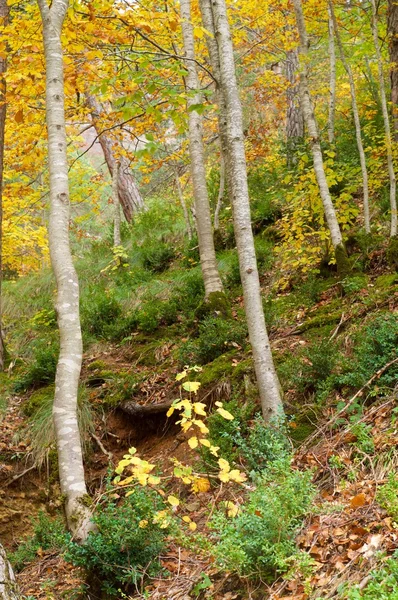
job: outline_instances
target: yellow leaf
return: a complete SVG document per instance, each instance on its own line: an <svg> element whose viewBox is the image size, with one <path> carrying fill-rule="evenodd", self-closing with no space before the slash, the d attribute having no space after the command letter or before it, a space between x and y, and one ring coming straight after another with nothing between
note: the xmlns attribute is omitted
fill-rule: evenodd
<svg viewBox="0 0 398 600"><path fill-rule="evenodd" d="M167 417L169 417L174 413L175 409L174 407L170 407L166 414Z"/></svg>
<svg viewBox="0 0 398 600"><path fill-rule="evenodd" d="M161 482L160 477L150 475L148 478L148 483L152 485L157 485Z"/></svg>
<svg viewBox="0 0 398 600"><path fill-rule="evenodd" d="M179 499L174 496L170 495L167 500L168 500L169 504L174 507L179 506L180 502L179 503Z"/></svg>
<svg viewBox="0 0 398 600"><path fill-rule="evenodd" d="M189 392L196 393L200 387L200 382L188 382L190 381L182 383L182 386L184 390Z"/></svg>
<svg viewBox="0 0 398 600"><path fill-rule="evenodd" d="M207 478L198 478L193 482L192 486L192 490L196 493L203 493L207 492L210 488L211 487L210 482Z"/></svg>
<svg viewBox="0 0 398 600"><path fill-rule="evenodd" d="M225 506L227 510L227 515L230 517L234 517L238 514L239 510L239 508L236 504L231 501L226 501L225 504Z"/></svg>
<svg viewBox="0 0 398 600"><path fill-rule="evenodd" d="M218 476L221 481L225 483L229 482L230 480L228 472L224 471L220 471Z"/></svg>
<svg viewBox="0 0 398 600"><path fill-rule="evenodd" d="M218 461L219 466L222 471L226 471L226 472L230 471L230 467L229 462L222 458L221 457Z"/></svg>
<svg viewBox="0 0 398 600"><path fill-rule="evenodd" d="M203 415L201 416L206 416L206 411L204 410L206 407L205 403L197 402L195 403L193 403L193 408L196 414Z"/></svg>
<svg viewBox="0 0 398 600"><path fill-rule="evenodd" d="M187 372L185 369L184 371L177 374L176 377L176 381L180 381L181 380L187 376Z"/></svg>
<svg viewBox="0 0 398 600"><path fill-rule="evenodd" d="M142 528L142 529L147 527L148 525L148 521L146 520L141 520L139 523L139 527Z"/></svg>
<svg viewBox="0 0 398 600"><path fill-rule="evenodd" d="M233 420L234 418L234 416L223 408L218 408L216 412L218 412L224 419L229 420Z"/></svg>
<svg viewBox="0 0 398 600"><path fill-rule="evenodd" d="M198 439L195 435L188 440L188 445L191 447L189 448L195 449L198 445Z"/></svg>
<svg viewBox="0 0 398 600"><path fill-rule="evenodd" d="M195 531L197 529L197 525L196 523L191 521L189 524L189 528L191 531Z"/></svg>
<svg viewBox="0 0 398 600"><path fill-rule="evenodd" d="M184 522L189 523L191 522L191 518L188 516L183 516L182 519Z"/></svg>
<svg viewBox="0 0 398 600"><path fill-rule="evenodd" d="M244 483L242 482L246 481L246 475L238 470L236 468L235 470L231 470L228 474L231 480L232 480L238 483Z"/></svg>
<svg viewBox="0 0 398 600"><path fill-rule="evenodd" d="M199 441L202 445L206 447L211 448L211 444L209 440L207 439L200 439Z"/></svg>

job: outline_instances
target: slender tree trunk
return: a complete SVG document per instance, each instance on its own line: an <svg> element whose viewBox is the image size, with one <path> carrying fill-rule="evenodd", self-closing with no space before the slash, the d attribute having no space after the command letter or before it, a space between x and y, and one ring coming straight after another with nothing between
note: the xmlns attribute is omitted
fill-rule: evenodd
<svg viewBox="0 0 398 600"><path fill-rule="evenodd" d="M112 196L114 207L114 247L118 247L121 246L121 234L120 230L121 224L120 205L119 201L118 188L119 162L117 160L114 165L113 171L112 182Z"/></svg>
<svg viewBox="0 0 398 600"><path fill-rule="evenodd" d="M390 185L390 199L391 221L390 235L393 237L397 235L397 213L396 190L396 178L393 161L391 132L389 118L383 70L383 65L379 41L378 34L378 30L377 9L375 0L371 0L372 8L372 30L377 60L380 92L382 111L384 123L386 142L387 161Z"/></svg>
<svg viewBox="0 0 398 600"><path fill-rule="evenodd" d="M21 598L12 568L8 560L4 549L0 543L0 600L17 600L21 599Z"/></svg>
<svg viewBox="0 0 398 600"><path fill-rule="evenodd" d="M118 185L119 201L127 222L131 222L137 213L146 209L144 201L140 193L130 168L129 162L125 156L121 156L119 160L119 170ZM100 125L100 116L104 113L104 109L94 96L86 92L85 95L86 103L89 109L92 119L108 168L111 177L113 177L113 171L116 160L114 150L114 143L110 136L105 133L101 133L102 129Z"/></svg>
<svg viewBox="0 0 398 600"><path fill-rule="evenodd" d="M49 240L51 261L56 280L57 290L56 306L60 336L60 353L57 365L53 413L57 444L61 491L65 498L65 509L69 528L77 540L84 540L92 526L90 522L90 514L83 502L87 493L85 484L81 442L77 418L77 397L82 358L82 341L79 310L79 285L71 254L69 236L70 200L69 195L66 132L65 123L64 97L63 54L61 40L61 30L68 6L68 0L53 0L50 7L45 0L38 0L43 26L46 72L46 114L48 141L48 158L50 182L50 205Z"/></svg>
<svg viewBox="0 0 398 600"><path fill-rule="evenodd" d="M329 3L329 13L332 19L338 47L342 62L349 79L351 97L351 101L355 127L357 145L360 159L363 187L364 224L366 232L370 233L369 193L368 182L368 175L365 152L363 147L361 126L357 101L355 83L351 67L346 58L335 15L332 1L330 0Z"/></svg>
<svg viewBox="0 0 398 600"><path fill-rule="evenodd" d="M219 69L221 102L221 118L225 119L222 132L228 149L226 166L228 174L227 179L232 199L235 236L237 244L241 278L243 289L246 315L263 415L266 421L283 413L280 387L273 361L265 323L251 221L250 206L247 182L247 174L243 128L242 111L236 77L232 42L226 9L225 0L201 0L202 15L207 14L210 8L212 19L203 20L205 26L215 37Z"/></svg>
<svg viewBox="0 0 398 600"><path fill-rule="evenodd" d="M188 209L184 197L178 172L178 169L175 169L175 179L178 197L182 208L185 222L186 226L187 235L189 240L192 240L193 236L192 228Z"/></svg>
<svg viewBox="0 0 398 600"><path fill-rule="evenodd" d="M398 4L397 0L388 0L388 14L387 29L389 40L390 75L392 111L394 138L398 142Z"/></svg>
<svg viewBox="0 0 398 600"><path fill-rule="evenodd" d="M286 76L289 86L286 93L287 99L286 129L287 151L287 162L288 166L293 166L296 161L295 155L297 142L303 139L304 135L304 122L299 100L299 87L297 81L297 75L299 67L298 54L297 48L289 51L285 62Z"/></svg>
<svg viewBox="0 0 398 600"><path fill-rule="evenodd" d="M2 329L2 282L3 260L2 244L3 238L3 185L4 163L4 147L5 135L6 113L6 82L5 75L7 67L7 63L6 58L0 56L0 370L4 370L5 358L5 350ZM6 0L0 0L0 21L3 27L7 23L9 10Z"/></svg>
<svg viewBox="0 0 398 600"><path fill-rule="evenodd" d="M220 180L217 201L214 216L214 230L218 231L220 227L219 217L222 206L224 196L225 188L225 162L221 146L220 153Z"/></svg>
<svg viewBox="0 0 398 600"><path fill-rule="evenodd" d="M189 116L189 143L191 166L191 173L195 204L196 225L198 236L200 260L204 281L206 300L211 293L223 291L222 281L219 274L214 244L211 215L207 188L203 141L203 120L201 115L191 107L203 103L203 98L200 92L200 86L195 63L195 55L193 29L191 21L191 0L180 0L182 27L185 54L188 59L185 66L187 70L186 85L188 94L187 105Z"/></svg>
<svg viewBox="0 0 398 600"><path fill-rule="evenodd" d="M334 24L331 12L328 5L328 24L329 46L330 79L329 88L330 99L329 100L328 134L328 139L330 144L334 144L335 140L335 121L336 99L336 58L334 38Z"/></svg>
<svg viewBox="0 0 398 600"><path fill-rule="evenodd" d="M300 99L305 122L310 139L314 168L315 173L328 227L330 232L332 244L334 249L337 267L340 274L344 275L348 270L348 261L345 249L343 244L341 232L332 200L326 178L321 147L316 120L312 104L308 82L308 41L301 0L293 0L300 41L299 54L301 66L300 73Z"/></svg>

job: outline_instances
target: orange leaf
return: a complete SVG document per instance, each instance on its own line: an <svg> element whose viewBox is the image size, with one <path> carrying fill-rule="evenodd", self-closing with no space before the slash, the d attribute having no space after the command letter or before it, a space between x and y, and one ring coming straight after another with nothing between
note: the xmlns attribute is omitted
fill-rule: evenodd
<svg viewBox="0 0 398 600"><path fill-rule="evenodd" d="M364 494L362 492L351 499L350 504L351 507L354 508L358 508L364 506L366 503L366 498Z"/></svg>

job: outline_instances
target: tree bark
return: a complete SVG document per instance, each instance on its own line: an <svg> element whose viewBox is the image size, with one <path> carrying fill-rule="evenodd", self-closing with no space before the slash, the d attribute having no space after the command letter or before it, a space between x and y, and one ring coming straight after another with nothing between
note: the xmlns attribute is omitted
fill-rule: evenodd
<svg viewBox="0 0 398 600"><path fill-rule="evenodd" d="M5 350L2 329L2 288L3 254L2 250L3 232L3 187L5 135L6 113L7 106L6 103L6 80L5 76L7 68L7 59L0 56L0 371L4 370L5 358ZM3 26L7 24L9 11L7 3L7 0L0 0L0 21Z"/></svg>
<svg viewBox="0 0 398 600"><path fill-rule="evenodd" d="M378 34L378 29L377 8L375 0L371 0L372 10L372 30L377 60L380 94L385 133L386 141L386 149L388 169L390 185L390 202L391 218L390 237L397 236L397 213L396 190L396 178L393 161L391 131L388 111L383 69L383 65Z"/></svg>
<svg viewBox="0 0 398 600"><path fill-rule="evenodd" d="M21 598L15 578L13 570L8 560L4 549L0 543L0 600L18 600Z"/></svg>
<svg viewBox="0 0 398 600"><path fill-rule="evenodd" d="M336 99L336 57L334 39L334 24L331 12L328 5L328 25L329 47L330 80L329 85L329 92L330 96L329 103L328 130L328 139L330 144L334 144L335 140L335 121Z"/></svg>
<svg viewBox="0 0 398 600"><path fill-rule="evenodd" d="M397 0L388 0L388 10L387 29L389 40L390 77L392 110L393 128L395 141L398 141L398 4Z"/></svg>
<svg viewBox="0 0 398 600"><path fill-rule="evenodd" d="M225 0L201 0L202 15L211 10L212 19L205 26L213 35L216 42L221 101L221 119L226 118L219 136L225 136L224 142L227 146L227 160L226 164L228 175L227 179L232 200L235 236L237 244L246 315L263 415L266 421L283 414L280 386L273 362L263 311L260 285L251 224L250 206L247 181L247 172L244 142L242 111L236 76L233 49L225 2Z"/></svg>
<svg viewBox="0 0 398 600"><path fill-rule="evenodd" d="M135 214L146 209L144 201L140 193L130 168L129 162L125 156L121 156L119 160L119 166L118 187L119 199L126 221L130 223L133 219ZM114 143L110 136L102 132L100 121L101 114L105 112L103 107L94 96L86 92L85 95L86 103L89 108L94 127L98 136L99 142L103 151L110 175L113 177L113 173L116 160L114 150Z"/></svg>
<svg viewBox="0 0 398 600"><path fill-rule="evenodd" d="M202 104L203 100L196 68L193 29L191 19L191 0L180 0L180 6L184 47L185 55L187 59L185 67L187 71L186 81L187 95L187 107L189 115L189 144L191 167L191 173L195 205L196 226L198 235L199 251L205 289L205 298L207 299L211 293L223 291L223 285L219 274L214 244L211 214L207 189L203 141L203 118L196 110L192 109L195 105Z"/></svg>
<svg viewBox="0 0 398 600"><path fill-rule="evenodd" d="M286 93L287 99L286 129L287 151L287 162L288 166L292 166L296 163L295 156L296 146L298 141L304 138L304 122L299 100L299 87L297 83L297 75L299 67L298 54L297 48L289 51L285 62L286 76L289 86Z"/></svg>
<svg viewBox="0 0 398 600"><path fill-rule="evenodd" d="M117 160L114 166L112 180L112 196L114 207L114 247L118 247L121 246L121 234L120 230L121 222L120 207L118 191L119 162Z"/></svg>
<svg viewBox="0 0 398 600"><path fill-rule="evenodd" d="M301 0L293 0L300 42L299 48L300 72L300 99L305 122L310 139L314 169L323 206L327 224L330 232L332 244L334 249L338 271L344 275L348 269L348 262L346 252L343 244L341 231L339 225L326 178L318 130L309 89L308 78L308 47L309 47Z"/></svg>
<svg viewBox="0 0 398 600"><path fill-rule="evenodd" d="M365 152L363 147L361 126L357 101L355 83L351 67L347 60L344 50L334 11L332 0L329 0L329 13L332 19L338 47L341 59L345 70L348 76L350 88L351 100L353 114L355 127L357 146L360 159L363 187L364 224L366 232L370 233L369 193L368 182L368 175Z"/></svg>
<svg viewBox="0 0 398 600"><path fill-rule="evenodd" d="M61 491L65 498L65 509L69 528L77 540L83 541L92 527L89 511L84 504L84 498L87 494L85 482L81 442L77 418L77 397L82 358L82 341L79 310L79 285L71 254L69 236L70 199L69 194L64 98L63 54L61 39L62 26L68 6L68 0L53 0L50 7L45 0L38 0L42 19L46 72L46 116L48 140L48 157L50 184L49 244L52 267L55 275L57 290L56 306L60 338L60 352L57 364L53 413L57 444Z"/></svg>

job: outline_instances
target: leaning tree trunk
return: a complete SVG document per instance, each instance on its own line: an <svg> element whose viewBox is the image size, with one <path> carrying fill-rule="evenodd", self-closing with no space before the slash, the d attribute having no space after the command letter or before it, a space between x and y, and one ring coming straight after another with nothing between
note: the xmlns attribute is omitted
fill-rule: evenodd
<svg viewBox="0 0 398 600"><path fill-rule="evenodd" d="M112 197L114 208L114 248L121 246L121 230L120 232L121 225L120 202L119 203L118 186L119 164L117 160L113 168L112 184Z"/></svg>
<svg viewBox="0 0 398 600"><path fill-rule="evenodd" d="M4 370L5 358L5 351L2 330L2 288L3 254L2 250L3 232L3 184L4 162L4 148L5 134L6 112L6 80L5 75L7 67L6 58L0 54L0 370ZM6 0L0 0L0 21L3 26L7 23L9 10Z"/></svg>
<svg viewBox="0 0 398 600"><path fill-rule="evenodd" d="M53 413L57 445L61 491L65 499L65 507L68 526L76 539L83 541L92 527L89 512L84 502L87 492L85 483L82 450L77 417L77 404L78 388L82 359L82 341L79 310L79 285L70 250L69 231L70 206L64 100L63 53L61 39L62 26L68 6L68 0L53 0L49 7L46 0L38 0L42 19L46 72L46 116L48 140L48 156L50 187L50 204L49 241L51 261L57 285L57 295L56 306L60 338L60 352L57 364Z"/></svg>
<svg viewBox="0 0 398 600"><path fill-rule="evenodd" d="M331 12L328 5L328 24L329 46L329 69L330 73L329 88L329 104L328 127L328 139L330 144L334 144L335 140L335 123L336 101L336 57L334 39L334 24Z"/></svg>
<svg viewBox="0 0 398 600"><path fill-rule="evenodd" d="M397 213L396 190L396 178L393 161L392 145L391 132L388 111L383 69L383 65L378 34L377 6L375 0L371 0L372 8L372 30L377 60L378 68L379 84L381 101L386 141L386 145L387 161L390 185L390 202L391 218L390 237L397 236Z"/></svg>
<svg viewBox="0 0 398 600"><path fill-rule="evenodd" d="M205 289L205 299L209 298L210 294L223 291L223 285L219 274L214 244L211 214L207 189L203 141L203 118L193 107L203 103L203 99L196 69L193 28L191 20L191 0L180 0L183 39L185 54L187 60L185 66L187 73L186 79L188 116L189 122L189 146L191 166L191 173L195 206L196 224L198 236L200 260Z"/></svg>
<svg viewBox="0 0 398 600"><path fill-rule="evenodd" d="M289 167L293 166L296 161L296 147L298 142L304 138L304 122L301 108L299 100L299 91L297 81L297 76L299 65L297 48L288 52L285 63L286 77L289 84L286 94L287 103L286 124L287 156L287 163Z"/></svg>
<svg viewBox="0 0 398 600"><path fill-rule="evenodd" d="M0 543L0 600L20 600L21 598L15 578L13 570L8 560L4 549Z"/></svg>
<svg viewBox="0 0 398 600"><path fill-rule="evenodd" d="M232 200L235 236L237 244L241 279L243 288L246 316L253 355L255 369L263 415L266 421L283 414L283 410L280 387L273 361L265 323L251 221L250 206L247 181L247 173L244 140L242 112L236 76L233 49L225 2L225 0L201 0L202 16L211 6L212 18L210 33L214 33L217 46L218 63L220 68L220 92L225 109L225 130L228 158L226 164L228 175L227 179Z"/></svg>
<svg viewBox="0 0 398 600"><path fill-rule="evenodd" d="M397 0L388 0L388 14L387 29L389 40L390 77L392 110L393 126L395 141L398 141L398 4Z"/></svg>
<svg viewBox="0 0 398 600"><path fill-rule="evenodd" d="M299 51L300 63L300 99L304 118L306 126L310 139L314 169L322 202L327 224L330 232L332 244L334 249L338 272L342 275L346 274L349 269L349 265L345 248L343 244L341 232L332 200L327 181L324 166L319 135L308 84L308 47L309 47L301 0L293 0L300 41Z"/></svg>
<svg viewBox="0 0 398 600"><path fill-rule="evenodd" d="M120 204L127 222L131 222L135 214L146 209L144 201L140 193L130 168L129 162L125 156L121 156L119 161L118 191ZM94 96L86 92L85 95L86 103L90 111L91 116L108 168L109 172L112 178L116 161L114 149L114 142L106 132L102 133L100 122L101 113L104 113L104 109Z"/></svg>
<svg viewBox="0 0 398 600"><path fill-rule="evenodd" d="M329 0L329 13L332 19L338 47L341 59L349 80L352 108L354 120L356 136L357 146L360 159L363 187L363 195L364 217L365 231L370 234L369 192L368 181L368 175L365 152L362 140L362 133L356 94L355 83L353 73L350 65L347 60L344 50L335 14L332 0Z"/></svg>

